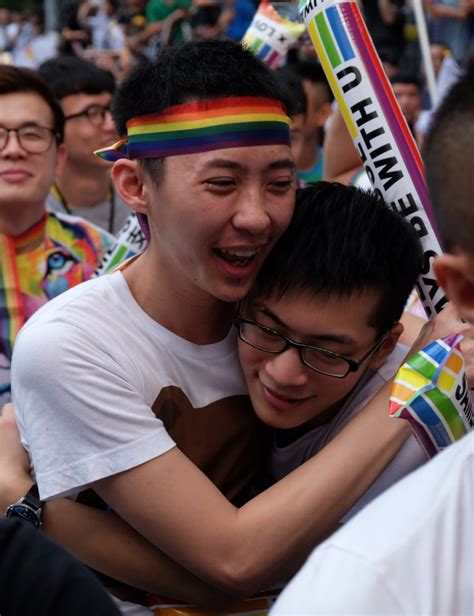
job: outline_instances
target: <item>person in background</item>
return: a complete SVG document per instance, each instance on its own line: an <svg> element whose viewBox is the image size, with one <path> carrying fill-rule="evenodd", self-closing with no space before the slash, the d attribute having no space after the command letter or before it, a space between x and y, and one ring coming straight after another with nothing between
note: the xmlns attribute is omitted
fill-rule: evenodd
<svg viewBox="0 0 474 616"><path fill-rule="evenodd" d="M39 69L40 75L47 81L55 96L59 101L65 116L65 143L67 150L67 159L61 171L56 177L47 202L47 210L57 212L64 212L82 217L115 235L124 225L131 211L117 194L110 179L110 165L93 154L95 150L105 146L115 139L117 135L110 113L111 98L115 88L114 78L110 72L99 68L90 62L71 56L62 56L42 64Z"/></svg>
<svg viewBox="0 0 474 616"><path fill-rule="evenodd" d="M17 332L34 312L52 298L92 276L113 240L109 234L83 220L59 214L47 214L45 208L46 199L56 174L60 172L65 162L66 152L63 142L64 118L62 111L44 82L32 70L3 65L0 70L0 312L2 331L0 342L0 402L2 406L11 396L10 363Z"/></svg>
<svg viewBox="0 0 474 616"><path fill-rule="evenodd" d="M21 27L12 50L12 63L15 65L36 69L41 63L57 55L59 42L59 35L54 31L47 31L45 28L45 17L43 9L38 8L31 10L28 14L26 23Z"/></svg>
<svg viewBox="0 0 474 616"><path fill-rule="evenodd" d="M405 118L412 133L415 134L415 127L421 111L422 105L422 100L421 95L422 91L420 79L414 75L399 73L391 79L392 88Z"/></svg>

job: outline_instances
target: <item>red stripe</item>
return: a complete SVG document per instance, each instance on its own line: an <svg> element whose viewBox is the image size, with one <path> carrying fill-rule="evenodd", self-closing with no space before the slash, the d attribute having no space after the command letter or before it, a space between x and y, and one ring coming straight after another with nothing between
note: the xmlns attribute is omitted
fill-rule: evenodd
<svg viewBox="0 0 474 616"><path fill-rule="evenodd" d="M380 82L386 93L395 114L400 127L408 145L411 153L422 177L424 176L424 167L417 147L397 102L390 83L386 75L379 58L374 48L372 41L368 35L367 30L358 5L354 2L349 2L350 8L358 24L365 27L360 27L360 32Z"/></svg>

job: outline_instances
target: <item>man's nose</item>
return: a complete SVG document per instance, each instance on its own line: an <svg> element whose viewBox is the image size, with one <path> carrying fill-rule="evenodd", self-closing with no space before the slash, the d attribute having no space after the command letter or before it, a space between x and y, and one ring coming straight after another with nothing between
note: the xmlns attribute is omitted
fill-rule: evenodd
<svg viewBox="0 0 474 616"><path fill-rule="evenodd" d="M270 218L266 206L265 196L259 188L246 191L240 196L238 206L233 218L233 224L235 228L245 231L254 235L262 234L266 231L270 224Z"/></svg>
<svg viewBox="0 0 474 616"><path fill-rule="evenodd" d="M306 384L308 380L308 370L301 361L299 350L295 348L290 348L277 355L272 355L265 365L265 369L276 385L283 387L289 387L302 386Z"/></svg>
<svg viewBox="0 0 474 616"><path fill-rule="evenodd" d="M18 134L14 131L8 131L5 146L1 151L1 155L4 157L15 158L24 158L27 154L26 150L24 150L19 141Z"/></svg>

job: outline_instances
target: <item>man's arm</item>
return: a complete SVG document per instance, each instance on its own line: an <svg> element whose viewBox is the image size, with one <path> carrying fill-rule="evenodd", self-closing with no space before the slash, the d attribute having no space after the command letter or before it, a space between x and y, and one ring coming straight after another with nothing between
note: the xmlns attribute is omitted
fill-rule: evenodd
<svg viewBox="0 0 474 616"><path fill-rule="evenodd" d="M140 465L97 482L94 487L116 512L150 542L197 576L231 593L248 594L294 573L316 543L330 531L341 517L360 497L395 455L409 434L408 424L387 418L388 384L334 439L324 450L290 475L240 509L233 507L201 472L180 452L174 448ZM46 503L47 527L54 533L54 525L63 523L61 514L54 518L55 503Z"/></svg>

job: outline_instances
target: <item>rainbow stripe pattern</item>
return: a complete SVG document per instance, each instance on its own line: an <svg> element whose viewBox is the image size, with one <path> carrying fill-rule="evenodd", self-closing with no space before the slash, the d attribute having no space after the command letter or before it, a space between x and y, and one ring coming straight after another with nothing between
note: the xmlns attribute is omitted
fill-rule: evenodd
<svg viewBox="0 0 474 616"><path fill-rule="evenodd" d="M456 334L447 338L438 340L430 344L405 363L397 373L391 392L389 414L393 417L400 417L408 420L415 434L428 456L431 457L470 431L472 422L472 406L464 373L464 361L460 348L461 335Z"/></svg>
<svg viewBox="0 0 474 616"><path fill-rule="evenodd" d="M333 5L320 12L308 25L308 31L329 81L352 137L358 136L358 130L354 122L345 97L334 75L335 70L345 62L357 57L367 72L371 83L386 120L425 210L433 227L436 228L435 220L424 179L424 167L417 147L399 107L392 89L366 27L357 2L343 2ZM304 6L306 2L302 2L299 7Z"/></svg>
<svg viewBox="0 0 474 616"><path fill-rule="evenodd" d="M113 162L121 158L137 159L158 158L211 151L221 149L271 145L290 145L289 120L281 103L275 100L261 97L229 97L221 99L203 101L173 106L160 113L133 118L127 124L127 138L118 142L111 147L96 151L95 154L104 159Z"/></svg>
<svg viewBox="0 0 474 616"><path fill-rule="evenodd" d="M259 59L268 65L271 69L275 69L281 64L289 49L293 46L304 31L304 26L281 16L268 1L262 1L249 27L242 40L242 44L249 48Z"/></svg>

